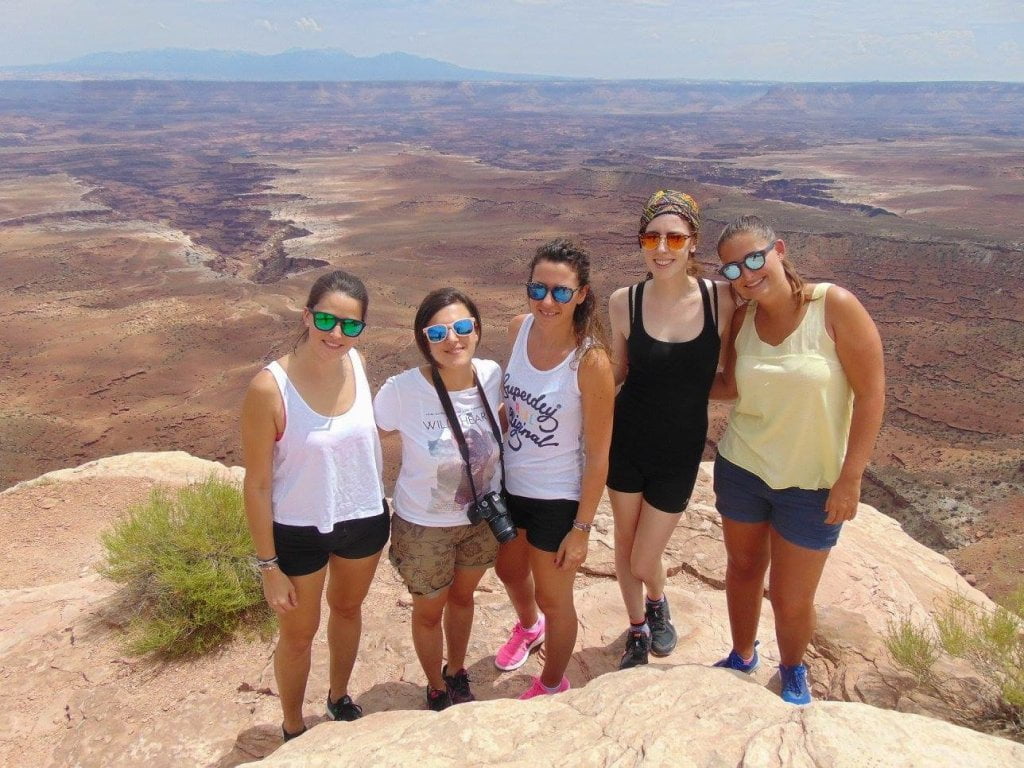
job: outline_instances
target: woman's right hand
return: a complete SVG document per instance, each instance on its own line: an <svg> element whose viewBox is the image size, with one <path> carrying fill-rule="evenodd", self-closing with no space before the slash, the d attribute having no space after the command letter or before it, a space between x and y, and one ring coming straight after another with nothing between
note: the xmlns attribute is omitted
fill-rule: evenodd
<svg viewBox="0 0 1024 768"><path fill-rule="evenodd" d="M291 580L277 567L261 571L263 590L267 603L276 614L281 615L297 607L297 595Z"/></svg>

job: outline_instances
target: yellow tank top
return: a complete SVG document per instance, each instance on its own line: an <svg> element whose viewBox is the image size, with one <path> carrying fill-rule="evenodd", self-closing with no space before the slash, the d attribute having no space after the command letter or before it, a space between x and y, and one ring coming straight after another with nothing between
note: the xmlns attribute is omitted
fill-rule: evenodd
<svg viewBox="0 0 1024 768"><path fill-rule="evenodd" d="M816 284L804 317L799 326L776 347L760 340L754 322L756 303L749 304L736 341L736 378L738 394L718 450L724 458L758 476L774 489L794 488L813 489L830 488L838 478L846 450L852 411L852 392L825 325L825 295L831 284Z"/></svg>

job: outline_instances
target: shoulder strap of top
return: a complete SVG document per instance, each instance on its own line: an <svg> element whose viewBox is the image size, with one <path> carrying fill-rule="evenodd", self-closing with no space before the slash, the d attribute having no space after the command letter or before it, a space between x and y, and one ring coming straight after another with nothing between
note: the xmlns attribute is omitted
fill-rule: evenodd
<svg viewBox="0 0 1024 768"><path fill-rule="evenodd" d="M642 325L642 307L644 288L647 281L641 281L630 288L630 322L631 336L638 324ZM635 292L635 300L634 297L634 290Z"/></svg>
<svg viewBox="0 0 1024 768"><path fill-rule="evenodd" d="M698 279L698 285L700 289L705 324L712 326L717 331L718 326L717 309L717 294L711 281L704 279Z"/></svg>
<svg viewBox="0 0 1024 768"><path fill-rule="evenodd" d="M287 374L279 362L275 360L270 363L265 367L273 376L280 392L282 399L286 400L286 395L288 380Z"/></svg>

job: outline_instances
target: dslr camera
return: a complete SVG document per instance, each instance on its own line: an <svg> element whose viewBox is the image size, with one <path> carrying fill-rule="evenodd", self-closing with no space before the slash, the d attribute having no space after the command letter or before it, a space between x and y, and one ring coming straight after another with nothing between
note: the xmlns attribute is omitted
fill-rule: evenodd
<svg viewBox="0 0 1024 768"><path fill-rule="evenodd" d="M485 495L470 507L468 515L471 523L475 524L482 520L486 521L492 533L500 544L514 539L517 535L517 531L507 508L506 501L499 492L491 491Z"/></svg>

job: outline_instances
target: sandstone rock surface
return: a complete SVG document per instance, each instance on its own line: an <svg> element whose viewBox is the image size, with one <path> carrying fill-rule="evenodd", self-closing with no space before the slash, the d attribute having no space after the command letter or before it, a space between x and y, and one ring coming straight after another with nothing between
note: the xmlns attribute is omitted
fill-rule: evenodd
<svg viewBox="0 0 1024 768"><path fill-rule="evenodd" d="M306 719L313 732L281 749L279 704L271 665L272 641L244 638L203 659L173 662L124 655L115 586L95 574L102 553L98 535L130 504L145 499L154 485L203 479L213 471L240 478L240 471L178 453L123 455L50 474L0 493L0 521L10 553L0 564L0 680L8 705L0 713L0 764L7 766L231 766L272 754L302 765L299 747L327 738L360 738L344 751L365 758L369 750L439 733L464 756L477 748L500 764L544 763L541 747L564 755L569 748L556 740L571 737L580 765L666 764L682 755L697 765L753 765L800 764L830 753L828 733L838 723L868 735L874 729L921 730L917 719L873 726L863 719L876 710L823 702L801 712L783 706L775 694L777 653L770 607L766 604L761 625L763 665L750 680L704 667L727 652L730 643L724 593L724 560L720 527L711 505L708 466L702 473L693 505L670 543L668 593L681 642L673 655L643 670L613 674L624 640L625 618L611 568L611 514L603 504L586 569L576 582L581 631L568 674L576 693L545 702L513 702L542 664L536 654L519 672L498 673L492 655L515 620L499 581L490 573L480 585L468 667L479 704L436 715L423 711L424 678L411 645L408 596L385 558L364 609L364 635L350 690L369 715L362 723L321 727L328 678L324 620L316 642L306 701ZM816 698L868 703L969 724L983 717L990 693L969 667L943 658L943 689L928 689L891 667L881 639L887 619L907 613L926 618L943 589L954 589L985 605L987 599L960 579L947 561L914 543L889 519L864 506L830 559L819 595L820 625L808 658ZM511 712L526 712L532 736L517 735L523 754L504 751L511 736L491 735L480 724L509 717L503 733L513 729ZM941 750L929 765L984 765ZM974 733L956 731L947 741L970 750ZM665 699L643 689L670 679ZM741 720L746 739L733 740L733 729ZM620 685L629 690L627 707L617 700ZM946 736L924 739L938 750ZM669 714L678 719L650 728ZM409 751L402 760L424 759Z"/></svg>
<svg viewBox="0 0 1024 768"><path fill-rule="evenodd" d="M289 743L261 763L275 768L345 766L471 765L476 766L557 766L588 768L596 766L697 766L729 768L862 768L866 766L970 766L974 768L1004 768L1024 762L1024 746L928 718L890 712L859 704L820 702L798 709L736 673L682 664L669 669L641 668L599 678L584 687L558 696L527 701L471 703L441 712L390 712L375 714L355 723L326 723Z"/></svg>

